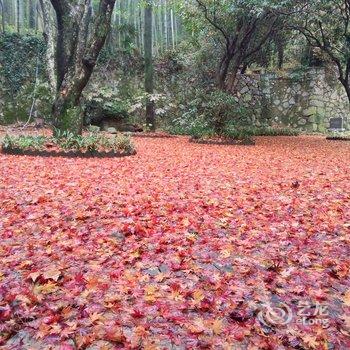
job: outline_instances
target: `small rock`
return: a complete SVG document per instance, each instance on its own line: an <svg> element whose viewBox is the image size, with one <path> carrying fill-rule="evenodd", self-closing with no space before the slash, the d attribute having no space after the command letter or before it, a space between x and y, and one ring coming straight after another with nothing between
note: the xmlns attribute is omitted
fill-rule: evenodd
<svg viewBox="0 0 350 350"><path fill-rule="evenodd" d="M117 129L113 127L109 127L107 130L107 132L113 134L117 134L118 133Z"/></svg>
<svg viewBox="0 0 350 350"><path fill-rule="evenodd" d="M158 268L152 267L154 268L150 268L146 270L145 269L145 273L151 276L157 276L160 272Z"/></svg>
<svg viewBox="0 0 350 350"><path fill-rule="evenodd" d="M117 232L114 232L110 235L114 238L119 241L124 241L126 239L125 234L124 234L120 232L116 231Z"/></svg>

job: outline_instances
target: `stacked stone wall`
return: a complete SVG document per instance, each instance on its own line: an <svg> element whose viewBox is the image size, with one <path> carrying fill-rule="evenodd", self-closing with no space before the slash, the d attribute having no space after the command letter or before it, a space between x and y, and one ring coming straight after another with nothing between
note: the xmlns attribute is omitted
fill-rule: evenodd
<svg viewBox="0 0 350 350"><path fill-rule="evenodd" d="M332 118L343 118L343 126L346 130L350 128L350 115L349 102L345 90L338 80L333 70L329 70L324 68L318 68L300 72L266 73L251 73L242 75L237 79L238 83L234 93L239 103L247 108L251 111L253 119L262 123L267 122L274 124L297 128L307 131L320 132L324 132L329 129Z"/></svg>

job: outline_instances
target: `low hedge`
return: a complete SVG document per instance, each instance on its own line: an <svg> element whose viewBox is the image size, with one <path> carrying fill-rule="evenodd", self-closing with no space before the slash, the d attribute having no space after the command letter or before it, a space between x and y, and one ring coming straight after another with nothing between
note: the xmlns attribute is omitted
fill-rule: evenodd
<svg viewBox="0 0 350 350"><path fill-rule="evenodd" d="M119 156L132 155L136 153L135 148L129 136L118 134L113 137L109 137L96 131L92 131L84 135L74 135L70 133L56 133L54 137L36 136L30 136L26 135L14 136L6 135L1 144L3 153L12 154L29 154L46 156L50 155L55 156L81 156L85 157L102 156L110 157L111 156Z"/></svg>

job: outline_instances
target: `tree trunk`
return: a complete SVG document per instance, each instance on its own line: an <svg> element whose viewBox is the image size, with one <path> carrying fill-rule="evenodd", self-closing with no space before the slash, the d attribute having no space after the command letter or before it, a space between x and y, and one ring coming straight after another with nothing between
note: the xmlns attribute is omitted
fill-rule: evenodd
<svg viewBox="0 0 350 350"><path fill-rule="evenodd" d="M90 5L89 1L81 2L77 0L72 1L66 0L51 0L57 16L57 29L58 33L57 38L56 54L57 76L57 92L56 99L53 106L53 116L56 129L62 131L67 131L77 134L81 134L83 125L83 115L80 106L80 100L82 93L90 78L97 61L100 52L106 40L109 31L115 0L100 0L99 7L94 20L92 32L89 40L86 43L86 36L84 32L86 28L86 21L89 21Z"/></svg>
<svg viewBox="0 0 350 350"><path fill-rule="evenodd" d="M0 0L1 13L2 17L2 32L5 33L5 11L4 7L3 0Z"/></svg>
<svg viewBox="0 0 350 350"><path fill-rule="evenodd" d="M348 99L350 105L350 91L349 78L344 78L346 79L340 78L339 79L339 80L343 86L346 92Z"/></svg>
<svg viewBox="0 0 350 350"><path fill-rule="evenodd" d="M276 48L277 48L278 62L278 68L281 69L283 68L284 62L284 44L282 40L282 38L279 38L275 40Z"/></svg>
<svg viewBox="0 0 350 350"><path fill-rule="evenodd" d="M20 33L20 0L17 0L16 5L16 10L17 18L16 16L17 22L17 32Z"/></svg>
<svg viewBox="0 0 350 350"><path fill-rule="evenodd" d="M220 90L225 90L226 88L226 81L229 68L230 64L230 60L231 61L227 52L226 51L223 57L220 62L217 72L216 81L217 79L217 85Z"/></svg>
<svg viewBox="0 0 350 350"><path fill-rule="evenodd" d="M145 6L145 35L144 39L145 53L145 90L148 95L146 106L146 122L148 127L153 131L155 130L155 106L153 101L149 97L153 94L154 90L154 78L153 55L153 51L152 53L153 45L152 28L153 8L151 0L148 0Z"/></svg>
<svg viewBox="0 0 350 350"><path fill-rule="evenodd" d="M232 93L234 92L236 87L237 77L239 70L240 65L237 61L236 63L234 63L231 71L230 80L228 85L227 90Z"/></svg>
<svg viewBox="0 0 350 350"><path fill-rule="evenodd" d="M79 81L73 77L67 77L67 81L64 81L64 89L60 89L58 93L55 101L53 107L53 113L54 123L56 130L63 132L70 132L74 134L78 135L82 134L83 126L83 116L82 111L80 107L80 99L83 89L79 85Z"/></svg>
<svg viewBox="0 0 350 350"><path fill-rule="evenodd" d="M34 0L29 0L29 25L30 29L34 29L35 31L36 25L36 16L35 18L36 12L36 5Z"/></svg>
<svg viewBox="0 0 350 350"><path fill-rule="evenodd" d="M40 2L42 13L44 29L43 35L47 45L46 56L46 69L50 87L51 92L53 96L55 95L57 90L56 85L55 62L55 44L54 25L50 13L50 5L49 0L40 0Z"/></svg>

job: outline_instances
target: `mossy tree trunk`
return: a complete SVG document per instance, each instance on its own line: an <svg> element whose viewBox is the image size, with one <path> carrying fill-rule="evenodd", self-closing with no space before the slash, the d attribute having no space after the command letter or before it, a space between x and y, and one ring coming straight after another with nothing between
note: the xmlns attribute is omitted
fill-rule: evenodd
<svg viewBox="0 0 350 350"><path fill-rule="evenodd" d="M0 0L1 13L2 19L2 32L5 33L5 11L4 7L3 0Z"/></svg>
<svg viewBox="0 0 350 350"><path fill-rule="evenodd" d="M29 11L29 28L35 30L36 28L36 1L32 0L29 0L29 5L28 3Z"/></svg>
<svg viewBox="0 0 350 350"><path fill-rule="evenodd" d="M154 102L150 97L154 92L154 77L153 54L153 35L152 31L153 27L152 25L153 21L153 9L152 0L147 0L145 6L145 26L144 37L145 59L145 90L148 96L146 104L146 121L147 127L149 127L151 131L154 131L156 127L155 122L155 107Z"/></svg>
<svg viewBox="0 0 350 350"><path fill-rule="evenodd" d="M45 41L47 45L46 54L46 68L48 80L49 80L50 90L53 97L56 93L56 88L57 82L55 64L55 40L54 25L53 20L51 14L51 7L50 0L39 0L42 12L43 22L44 27L43 30L43 34Z"/></svg>
<svg viewBox="0 0 350 350"><path fill-rule="evenodd" d="M56 13L57 19L57 34L56 55L57 77L57 92L56 99L53 106L53 115L55 126L59 131L69 131L75 134L81 134L83 125L83 116L80 106L80 101L82 93L90 78L97 61L100 52L103 47L110 29L110 24L114 6L116 0L100 0L98 10L94 18L91 31L91 36L87 38L87 27L91 14L91 0L50 0Z"/></svg>

